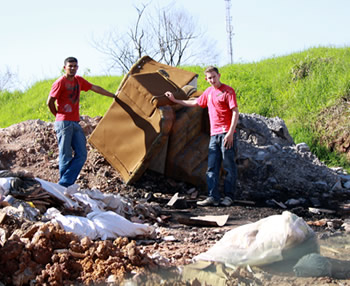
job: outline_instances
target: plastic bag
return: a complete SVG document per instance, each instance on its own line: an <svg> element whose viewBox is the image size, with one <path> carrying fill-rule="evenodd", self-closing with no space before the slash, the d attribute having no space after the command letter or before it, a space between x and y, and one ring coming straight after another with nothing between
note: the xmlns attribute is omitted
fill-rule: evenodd
<svg viewBox="0 0 350 286"><path fill-rule="evenodd" d="M97 239L99 237L98 232L95 225L92 221L85 217L68 215L66 216L62 215L57 209L53 208L49 208L45 214L45 217L51 219L53 222L57 222L65 231L73 233L77 235L81 238L86 237L86 236L93 240Z"/></svg>
<svg viewBox="0 0 350 286"><path fill-rule="evenodd" d="M154 227L145 224L135 223L132 222L114 212L110 211L104 212L99 211L95 211L88 214L87 216L90 220L94 222L97 231L102 240L110 238L115 238L119 236L132 237L141 236L145 236L149 237L153 236L155 231Z"/></svg>
<svg viewBox="0 0 350 286"><path fill-rule="evenodd" d="M112 211L95 211L91 212L85 217L69 215L64 216L56 208L49 208L45 214L45 218L53 221L59 223L64 230L75 234L82 238L86 236L93 240L99 238L103 240L110 238L114 239L120 236L127 237L134 237L139 236L152 237L155 233L155 228L146 224L134 223Z"/></svg>
<svg viewBox="0 0 350 286"><path fill-rule="evenodd" d="M207 251L198 255L193 259L221 262L236 265L264 265L283 260L283 254L298 246L306 241L315 247L308 247L312 253L319 248L316 235L303 219L285 210L281 215L275 215L267 217L256 222L238 227L228 232L212 247ZM304 253L300 254L299 258L308 253L308 250L303 249Z"/></svg>

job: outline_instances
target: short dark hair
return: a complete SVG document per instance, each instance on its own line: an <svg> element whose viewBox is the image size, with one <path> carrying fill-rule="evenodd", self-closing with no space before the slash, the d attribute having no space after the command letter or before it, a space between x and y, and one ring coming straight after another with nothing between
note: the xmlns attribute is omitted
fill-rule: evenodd
<svg viewBox="0 0 350 286"><path fill-rule="evenodd" d="M217 67L213 66L209 66L205 69L204 73L213 72L217 72L215 73L219 74L219 71Z"/></svg>
<svg viewBox="0 0 350 286"><path fill-rule="evenodd" d="M71 62L75 63L79 63L78 62L77 58L73 57L69 57L64 60L64 65L65 67L67 63L73 63Z"/></svg>

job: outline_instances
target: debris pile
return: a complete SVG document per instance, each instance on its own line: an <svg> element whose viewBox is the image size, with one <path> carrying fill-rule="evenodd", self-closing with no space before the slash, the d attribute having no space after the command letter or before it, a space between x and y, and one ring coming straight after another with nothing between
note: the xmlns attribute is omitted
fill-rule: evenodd
<svg viewBox="0 0 350 286"><path fill-rule="evenodd" d="M313 155L306 143L294 144L282 119L278 118L268 118L254 114L241 114L237 128L240 136L238 149L239 175L239 185L238 190L241 194L241 198L256 201L260 201L264 204L274 205L276 201L292 208L299 207L309 207L338 209L341 202L345 202L350 199L350 189L348 183L350 176L340 169L330 169Z"/></svg>
<svg viewBox="0 0 350 286"><path fill-rule="evenodd" d="M139 277L140 285L146 285L147 281L154 281L158 284L168 281L169 285L187 285L179 277L168 280L148 271L190 264L194 257L207 251L231 229L257 221L262 218L281 213L287 209L303 217L318 235L323 253L322 243L329 239L342 238L350 230L347 210L350 176L339 169L329 169L313 156L305 144L295 145L290 139L283 122L279 118L271 119L258 116L242 114L238 128L240 138L238 162L239 168L239 195L234 205L228 208L196 208L196 200L206 192L195 186L163 176L147 170L138 181L132 184L125 184L119 175L97 151L88 146L88 159L77 181L79 191L66 192L64 201L46 190L38 181L58 182L57 145L52 124L37 120L26 121L0 130L0 169L10 172L14 179L10 185L12 200L4 200L7 195L2 196L0 220L0 281L7 284L26 285L31 283L56 285L81 283L85 285L111 282L117 284L124 279ZM76 192L82 197L93 195L95 200L101 196L111 198L120 195L125 201L120 211L103 201L105 213L112 210L131 222L150 225L157 229L155 237L93 239L65 231L61 225L45 220L47 210L55 208L64 216L86 216L95 207L77 200ZM319 285L325 282L323 277L316 279L276 275L276 270L270 271L246 267L240 267L230 272L216 264L214 269L224 269L224 281L278 285ZM328 247L327 256L343 260L341 265L346 265L347 250L339 242ZM197 220L207 214L226 216L224 224L209 225ZM88 137L101 118L84 117L81 123ZM65 200L72 200L78 207L69 208ZM340 279L349 279L349 275L345 273Z"/></svg>
<svg viewBox="0 0 350 286"><path fill-rule="evenodd" d="M113 241L109 240L103 241L93 241L88 238L79 239L76 235L64 231L58 225L54 225L50 223L35 223L27 229L12 235L12 237L5 242L0 251L0 280L6 284L21 285L26 285L34 281L36 285L63 285L81 283L85 285L99 283L103 283L107 281L119 283L125 279L128 273L143 273L156 266L146 254L141 254L134 241L130 241L126 238L118 238Z"/></svg>

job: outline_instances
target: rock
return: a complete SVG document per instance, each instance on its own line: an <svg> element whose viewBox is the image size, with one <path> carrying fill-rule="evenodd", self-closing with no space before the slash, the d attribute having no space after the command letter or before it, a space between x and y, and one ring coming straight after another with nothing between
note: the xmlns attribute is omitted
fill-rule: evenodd
<svg viewBox="0 0 350 286"><path fill-rule="evenodd" d="M345 183L344 184L344 188L349 189L350 189L350 180Z"/></svg>
<svg viewBox="0 0 350 286"><path fill-rule="evenodd" d="M332 273L332 265L328 258L324 257L319 254L315 253L314 253L303 256L293 268L293 270L297 276L302 277L321 277L326 276L331 277Z"/></svg>
<svg viewBox="0 0 350 286"><path fill-rule="evenodd" d="M300 200L294 199L290 199L286 201L285 204L285 205L293 207L301 204Z"/></svg>
<svg viewBox="0 0 350 286"><path fill-rule="evenodd" d="M296 149L300 152L310 152L310 150L309 146L305 143L300 143L296 145Z"/></svg>
<svg viewBox="0 0 350 286"><path fill-rule="evenodd" d="M350 233L350 220L348 219L346 220L345 220L343 224L342 225L342 226L345 230L346 233Z"/></svg>
<svg viewBox="0 0 350 286"><path fill-rule="evenodd" d="M342 188L341 180L338 180L331 189L331 191L340 191L344 188Z"/></svg>

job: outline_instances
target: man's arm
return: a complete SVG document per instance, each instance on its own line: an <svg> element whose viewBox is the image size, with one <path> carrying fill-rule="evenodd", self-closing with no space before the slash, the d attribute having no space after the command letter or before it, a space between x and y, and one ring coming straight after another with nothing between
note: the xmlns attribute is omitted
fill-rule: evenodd
<svg viewBox="0 0 350 286"><path fill-rule="evenodd" d="M57 98L52 97L49 95L47 100L47 104L49 108L49 109L54 116L56 117L57 112L57 108L55 103L56 99Z"/></svg>
<svg viewBox="0 0 350 286"><path fill-rule="evenodd" d="M101 87L96 85L92 85L91 90L102 95L110 97L115 98L116 95L106 90Z"/></svg>
<svg viewBox="0 0 350 286"><path fill-rule="evenodd" d="M229 130L226 135L224 139L224 146L228 149L233 148L234 134L238 121L239 117L239 114L238 107L236 107L232 109L232 117L231 124Z"/></svg>
<svg viewBox="0 0 350 286"><path fill-rule="evenodd" d="M184 100L176 99L173 94L172 92L168 91L166 93L165 91L165 96L170 100L175 103L177 103L181 105L190 107L197 106L198 106L196 99Z"/></svg>

